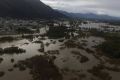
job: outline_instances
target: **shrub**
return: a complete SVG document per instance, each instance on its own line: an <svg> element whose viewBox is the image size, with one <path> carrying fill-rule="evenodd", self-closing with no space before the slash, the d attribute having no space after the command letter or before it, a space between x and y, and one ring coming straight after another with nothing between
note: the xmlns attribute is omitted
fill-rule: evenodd
<svg viewBox="0 0 120 80"><path fill-rule="evenodd" d="M18 53L25 53L26 51L25 50L18 47L12 46L13 47L8 47L3 49L3 53L9 54Z"/></svg>
<svg viewBox="0 0 120 80"><path fill-rule="evenodd" d="M15 40L15 38L8 36L6 37L2 37L0 38L0 42L13 42L11 41Z"/></svg>
<svg viewBox="0 0 120 80"><path fill-rule="evenodd" d="M0 71L0 77L4 76L5 73L2 71Z"/></svg>

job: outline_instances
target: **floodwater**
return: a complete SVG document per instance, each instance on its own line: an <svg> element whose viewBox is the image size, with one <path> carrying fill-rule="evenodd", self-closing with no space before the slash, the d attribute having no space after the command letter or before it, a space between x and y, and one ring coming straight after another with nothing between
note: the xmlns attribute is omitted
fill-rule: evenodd
<svg viewBox="0 0 120 80"><path fill-rule="evenodd" d="M57 66L60 72L63 77L63 80L93 80L90 78L93 78L97 80L103 80L100 78L95 78L97 77L93 75L86 70L92 69L95 65L96 66L101 63L101 59L103 63L105 58L106 57L99 57L99 59L95 56L97 52L96 52L94 47L92 47L104 42L104 39L99 37L89 36L91 37L84 38L80 38L77 40L75 41L81 42L87 45L82 46L84 47L94 51L94 53L89 53L84 49L73 48L69 48L65 47L64 42L68 40L64 40L63 42L59 42L58 39L52 39L52 40L47 38L47 36L45 40L41 40L44 44L45 45L45 52L47 52L49 50L59 50L59 53L61 53L56 55L55 54L56 58L54 61L55 66ZM24 39L18 40L11 42L0 43L0 48L4 48L9 47L13 45L17 46L26 50L26 53L16 54L6 54L0 55L0 58L3 58L3 60L0 64L0 71L6 72L5 73L5 75L1 77L0 76L0 80L32 80L32 75L28 73L31 71L28 69L24 70L26 71L21 71L18 69L13 67L13 65L17 63L17 62L21 60L25 60L34 56L39 55L43 55L44 53L38 51L41 47L41 43L35 43L33 42L40 39L38 38L34 38L33 41L27 40L29 39ZM120 75L120 72L118 72L106 70L112 78L111 80L119 80L120 78L119 73ZM72 51L79 52L80 54L81 55L86 56L89 60L83 63L80 62L81 57L80 57L77 55L72 53ZM15 60L12 64L11 59L13 59ZM13 69L13 71L8 71L8 69ZM46 46L45 44L48 43L49 43L49 46ZM105 65L109 64L106 61ZM80 75L85 75L82 77L80 77ZM63 49L60 48L62 47ZM119 67L120 67L120 66L116 66ZM53 43L54 42L56 43Z"/></svg>
<svg viewBox="0 0 120 80"><path fill-rule="evenodd" d="M95 66L99 63L101 62L92 54L87 53L85 50L74 48L66 48L61 50L60 47L62 47L64 42L60 42L57 40L53 40L56 41L56 44L51 43L50 42L52 41L48 39L44 40L43 39L44 44L48 42L50 45L45 47L45 51L52 50L59 50L60 52L60 54L55 56L57 56L57 57L54 62L57 67L61 70L65 70L67 69L69 70L68 73L64 74L64 80L68 80L74 76L78 76L75 74L73 74L73 71L77 73L78 75L82 73L82 74L84 73L86 75L88 76L85 78L85 80L90 79L90 76L88 72L86 71L89 69L90 69ZM8 47L12 45L15 45L26 50L26 53L19 54L15 54L11 55L7 54L1 55L0 57L4 59L2 63L0 65L0 71L4 71L5 73L5 75L4 76L0 78L0 80L31 80L32 76L29 73L29 69L28 69L24 71L19 71L18 69L14 68L13 67L14 64L21 60L25 60L25 59L33 57L31 56L39 55L43 55L43 53L38 52L39 47L40 49L40 45L39 43L35 43L28 41L30 40L24 39L22 40L20 40L9 43L1 43L0 46L2 48ZM88 38L79 39L80 41L85 40L86 40L86 44L88 44L84 47L92 49L90 48L93 48L91 47L98 44L104 41L104 39L98 37L94 37L92 36ZM85 63L80 63L80 62L75 56L77 55L70 53L73 51L77 51L81 53L83 55L89 58L89 61ZM11 59L13 59L16 61L13 63L11 63ZM11 69L12 67L13 71L8 71L8 69ZM113 79L118 80L120 79L116 79L116 75L115 76L114 78L113 76ZM120 73L115 73L115 74L119 74ZM24 44L27 43L29 44ZM96 42L93 42L94 41Z"/></svg>

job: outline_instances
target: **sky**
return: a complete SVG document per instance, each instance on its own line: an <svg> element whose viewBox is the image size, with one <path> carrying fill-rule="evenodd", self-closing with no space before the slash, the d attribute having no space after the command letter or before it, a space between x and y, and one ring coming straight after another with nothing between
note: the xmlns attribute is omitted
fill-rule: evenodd
<svg viewBox="0 0 120 80"><path fill-rule="evenodd" d="M102 15L108 15L113 16L120 17L120 0L41 0L41 1L55 9L57 9L69 12L76 13L92 13Z"/></svg>

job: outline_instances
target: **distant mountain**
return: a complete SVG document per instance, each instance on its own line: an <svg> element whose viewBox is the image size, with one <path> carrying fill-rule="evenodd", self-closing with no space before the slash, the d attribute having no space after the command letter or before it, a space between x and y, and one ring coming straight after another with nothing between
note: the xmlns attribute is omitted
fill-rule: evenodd
<svg viewBox="0 0 120 80"><path fill-rule="evenodd" d="M72 13L70 14L78 18L91 19L104 20L120 20L120 18L107 15L101 15L90 13L83 14L81 13Z"/></svg>
<svg viewBox="0 0 120 80"><path fill-rule="evenodd" d="M54 10L50 7L46 5L39 0L0 0L0 17L7 17L22 18L58 18L65 17L62 13L58 13L60 12Z"/></svg>
<svg viewBox="0 0 120 80"><path fill-rule="evenodd" d="M116 17L107 15L101 15L90 13L70 13L63 11L57 10L60 12L70 17L75 18L87 19L91 19L104 20L120 20L120 17Z"/></svg>

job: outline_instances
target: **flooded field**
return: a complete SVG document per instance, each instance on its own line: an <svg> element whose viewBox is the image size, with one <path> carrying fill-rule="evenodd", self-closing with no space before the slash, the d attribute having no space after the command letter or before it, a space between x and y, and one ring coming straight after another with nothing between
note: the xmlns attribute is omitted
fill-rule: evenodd
<svg viewBox="0 0 120 80"><path fill-rule="evenodd" d="M63 38L55 39L51 39L47 37L49 36L40 36L42 35L34 36L30 39L24 38L20 38L16 40L9 42L0 42L0 46L1 50L0 54L0 80L119 80L120 78L119 73L120 75L120 63L114 64L115 63L113 59L113 65L111 62L109 58L105 56L99 55L99 51L96 50L96 46L104 42L106 40L102 37L94 36L88 36L82 37L84 36L78 37L81 35L77 33L76 34L78 35L74 35L74 37L67 39ZM11 53L7 53L5 52L5 48L9 48L12 47L18 47L18 50L22 49L26 51L17 53L15 52ZM44 34L45 33L44 29L41 30L42 34ZM3 53L2 51L3 48Z"/></svg>

